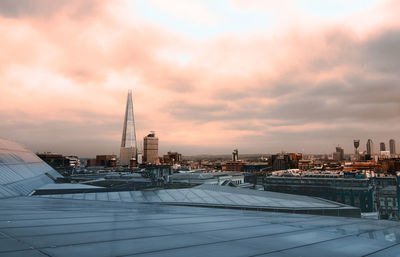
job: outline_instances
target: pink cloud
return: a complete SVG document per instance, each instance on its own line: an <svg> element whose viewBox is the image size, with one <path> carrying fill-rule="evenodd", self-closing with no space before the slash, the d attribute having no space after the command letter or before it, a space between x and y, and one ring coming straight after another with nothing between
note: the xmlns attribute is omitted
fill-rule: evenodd
<svg viewBox="0 0 400 257"><path fill-rule="evenodd" d="M397 65L396 58L400 38L399 21L394 17L399 5L394 1L341 20L310 25L312 20L291 7L294 17L272 33L261 31L250 36L233 33L224 34L208 40L197 41L182 34L174 33L161 24L143 20L130 9L120 14L114 11L123 9L123 5L100 2L92 5L96 8L73 1L55 6L41 14L38 7L32 14L22 7L0 17L0 65L0 114L3 120L0 130L5 135L33 145L40 140L38 151L46 151L45 139L51 141L57 151L71 151L73 144L64 149L65 140L78 138L82 144L93 144L94 140L104 140L104 151L117 152L121 133L125 96L128 89L133 89L138 138L142 137L150 130L157 130L163 150L188 149L192 146L205 151L216 148L226 151L237 145L251 152L280 151L278 142L296 148L295 134L299 139L313 136L335 146L338 140L350 140L352 136L341 128L346 128L354 134L363 132L362 136L390 134L400 126L397 122L391 130L384 125L398 116L395 111L389 111L390 115L381 115L383 126L368 126L371 130L359 131L359 122L371 123L367 114L379 115L381 110L399 110L389 94L381 93L377 96L371 93L383 86L389 90L397 90L400 77L391 69ZM361 93L364 99L374 99L382 104L372 106L369 100L356 105L349 95ZM87 156L95 154L100 144L95 144L78 153ZM338 131L338 138L326 138L332 130ZM319 144L305 150L318 151L322 149ZM65 139L56 144L61 129ZM32 138L32 130L39 135L37 139ZM360 26L355 21L368 20ZM283 13L282 6L274 6L278 9ZM393 54L384 53L388 48ZM374 12L372 19L367 19Z"/></svg>

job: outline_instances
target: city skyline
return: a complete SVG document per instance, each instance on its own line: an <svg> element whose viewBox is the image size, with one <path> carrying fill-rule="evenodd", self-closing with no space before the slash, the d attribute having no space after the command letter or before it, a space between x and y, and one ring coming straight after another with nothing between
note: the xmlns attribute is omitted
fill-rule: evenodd
<svg viewBox="0 0 400 257"><path fill-rule="evenodd" d="M400 92L400 20L396 17L400 10L400 3L396 1L323 1L284 1L278 5L270 1L223 1L216 3L209 1L194 1L189 4L184 1L121 1L110 3L99 1L6 1L0 1L1 54L0 58L0 132L2 136L19 142L36 152L50 151L87 157L103 154L119 153L127 90L133 90L137 139L139 143L149 131L155 131L159 140L159 153L175 150L186 155L231 153L236 147L242 153L273 153L277 152L332 153L339 143L347 153L353 152L353 139L360 139L360 150L365 150L367 139L372 139L377 153L380 141L385 143L388 149L390 138L399 142L400 118L398 96Z"/></svg>

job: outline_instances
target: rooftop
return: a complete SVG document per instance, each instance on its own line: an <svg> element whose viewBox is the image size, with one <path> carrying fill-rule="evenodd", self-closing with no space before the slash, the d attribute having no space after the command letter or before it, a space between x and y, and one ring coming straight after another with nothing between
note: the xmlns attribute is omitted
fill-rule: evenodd
<svg viewBox="0 0 400 257"><path fill-rule="evenodd" d="M197 187L182 189L153 190L139 191L105 192L100 192L73 194L38 195L34 197L69 199L79 199L91 201L111 201L131 203L146 203L195 206L202 206L223 208L240 209L299 213L338 216L343 216L360 217L360 211L358 208L327 200L313 197L287 194L239 188L234 188L226 186L210 185L205 184Z"/></svg>
<svg viewBox="0 0 400 257"><path fill-rule="evenodd" d="M365 256L394 256L400 252L400 223L390 221L324 216L225 209L215 209L196 207L135 203L40 198L36 197L19 197L0 200L0 256L182 256L221 256Z"/></svg>
<svg viewBox="0 0 400 257"><path fill-rule="evenodd" d="M386 220L370 220L344 216L359 216L359 209L338 203L317 198L210 185L204 185L193 188L145 191L102 192L66 194L65 190L81 190L82 186L70 185L44 185L53 183L54 178L60 175L28 150L13 142L0 139L0 256L205 256L376 256L393 256L400 251L400 223ZM51 190L52 194L29 196L33 191L40 188Z"/></svg>

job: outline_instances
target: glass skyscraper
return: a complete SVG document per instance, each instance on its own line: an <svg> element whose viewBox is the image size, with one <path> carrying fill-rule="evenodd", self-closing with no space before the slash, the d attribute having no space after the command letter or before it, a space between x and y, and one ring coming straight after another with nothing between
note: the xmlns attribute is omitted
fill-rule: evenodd
<svg viewBox="0 0 400 257"><path fill-rule="evenodd" d="M136 161L137 157L137 145L135 127L133 107L132 96L132 92L130 89L128 92L124 121L123 130L121 143L120 154L120 165L129 165L132 158Z"/></svg>

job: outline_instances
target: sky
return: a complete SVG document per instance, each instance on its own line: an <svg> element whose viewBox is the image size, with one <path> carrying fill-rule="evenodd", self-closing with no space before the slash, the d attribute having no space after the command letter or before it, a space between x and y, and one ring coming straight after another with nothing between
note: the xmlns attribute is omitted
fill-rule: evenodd
<svg viewBox="0 0 400 257"><path fill-rule="evenodd" d="M178 151L185 155L206 154L229 154L237 147L240 153L274 153L283 151L309 153L332 153L339 144L351 153L353 139L361 139L360 150L364 150L368 137L374 141L376 152L380 141L388 142L392 137L400 143L400 1L396 0L256 0L252 1L240 0L190 0L117 0L113 1L91 0L0 0L0 137L17 141L35 152L55 152L93 158L97 154L119 154L127 91L132 89L138 144L152 130L159 137L160 155L170 151Z"/></svg>

